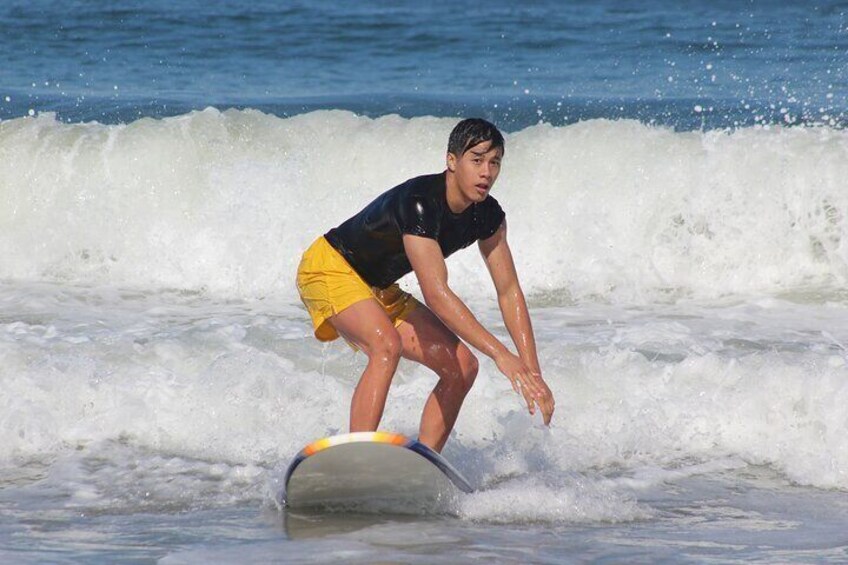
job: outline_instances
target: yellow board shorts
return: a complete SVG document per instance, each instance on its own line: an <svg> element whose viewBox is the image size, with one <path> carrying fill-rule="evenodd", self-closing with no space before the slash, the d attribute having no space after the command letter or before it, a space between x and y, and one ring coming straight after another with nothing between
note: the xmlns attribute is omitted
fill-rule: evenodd
<svg viewBox="0 0 848 565"><path fill-rule="evenodd" d="M315 336L319 341L330 341L336 339L339 335L328 319L360 301L372 298L376 299L396 327L420 304L412 295L400 289L399 284L393 284L384 289L369 286L353 269L340 253L322 236L313 242L303 255L298 268L296 282L301 298L311 317Z"/></svg>

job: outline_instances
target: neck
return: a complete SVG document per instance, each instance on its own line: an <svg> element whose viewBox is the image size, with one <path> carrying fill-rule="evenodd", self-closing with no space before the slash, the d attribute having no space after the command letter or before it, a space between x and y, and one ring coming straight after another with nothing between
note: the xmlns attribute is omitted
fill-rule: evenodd
<svg viewBox="0 0 848 565"><path fill-rule="evenodd" d="M448 206L452 213L459 214L465 211L472 203L463 196L458 184L455 174L448 169L446 172L446 197Z"/></svg>

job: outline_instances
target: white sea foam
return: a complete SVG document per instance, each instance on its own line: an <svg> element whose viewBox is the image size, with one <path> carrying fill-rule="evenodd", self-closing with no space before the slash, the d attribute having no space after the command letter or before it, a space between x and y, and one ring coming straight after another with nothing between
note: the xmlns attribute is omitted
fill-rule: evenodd
<svg viewBox="0 0 848 565"><path fill-rule="evenodd" d="M842 307L770 302L763 305L665 306L648 310L599 305L538 310L535 320L544 373L557 398L557 412L550 430L528 415L489 359L481 359L481 371L444 454L483 492L462 502L460 515L481 521L612 521L638 518L644 511L629 493L653 481L644 469L691 467L694 463L726 459L775 468L800 484L848 489L848 441L844 432L848 416L848 372L845 353L833 341L848 342L848 328ZM126 498L107 487L135 482L151 494L150 504L166 504L167 492L195 491L200 505L273 493L286 464L310 440L346 430L349 397L365 361L340 344L325 348L312 339L303 312L286 302L216 302L192 296L23 284L1 286L0 303L7 305L0 320L0 460L2 467L56 460L50 472L74 504L119 505ZM396 375L382 427L415 436L423 401L436 379L426 369L404 362ZM158 467L171 469L174 483L163 491L152 480L139 481L140 472ZM610 486L597 472L603 469L631 477ZM499 332L495 309L481 311L483 322ZM512 503L518 492L526 492L525 507ZM82 465L89 476L72 472Z"/></svg>
<svg viewBox="0 0 848 565"><path fill-rule="evenodd" d="M204 289L232 297L296 297L291 281L300 253L312 239L355 212L382 191L411 176L442 170L446 138L454 119L386 117L371 119L340 111L322 111L284 119L254 111L209 109L163 120L143 119L126 125L64 124L49 114L0 122L0 278L156 288ZM848 190L848 132L826 128L768 128L680 133L631 121L594 120L565 127L536 126L508 135L505 167L494 193L507 210L512 242L524 285L533 292L558 291L577 298L602 297L612 300L649 300L668 293L698 297L783 291L800 287L842 286L848 278ZM451 260L452 284L468 294L488 282L475 252L464 252Z"/></svg>
<svg viewBox="0 0 848 565"><path fill-rule="evenodd" d="M46 469L40 488L55 489L72 508L114 509L141 497L150 508L227 504L260 496L272 500L285 464L310 440L346 430L349 400L364 361L341 344L324 347L314 340L292 284L301 250L318 234L347 217L383 189L416 174L439 170L452 119L362 118L346 112L318 112L284 120L254 111L207 111L116 126L59 123L49 115L0 122L0 460L1 475L25 484ZM481 371L444 453L482 492L461 499L456 514L480 522L583 522L634 520L651 513L633 495L676 473L695 473L716 461L770 467L799 484L848 490L848 324L840 287L846 279L847 135L827 128L751 129L732 132L678 133L633 122L593 121L560 128L541 125L508 135L504 173L495 191L510 218L510 236L524 286L533 294L533 317L545 376L558 399L551 429L530 418L489 359L481 359ZM426 369L403 362L394 382L382 427L415 436L424 399L436 380ZM485 324L507 340L496 306L478 288L492 286L475 252L451 258L451 281ZM23 463L27 478L11 472Z"/></svg>
<svg viewBox="0 0 848 565"><path fill-rule="evenodd" d="M620 522L648 518L651 514L650 510L640 506L626 489L621 489L607 480L591 476L560 474L553 477L535 476L511 480L481 492L463 497L459 507L459 515L466 519L499 523L567 522L572 523L595 522Z"/></svg>

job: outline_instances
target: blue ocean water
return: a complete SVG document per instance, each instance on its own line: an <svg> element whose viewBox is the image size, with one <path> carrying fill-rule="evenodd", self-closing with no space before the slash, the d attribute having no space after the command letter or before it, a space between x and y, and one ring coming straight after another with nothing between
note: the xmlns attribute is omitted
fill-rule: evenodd
<svg viewBox="0 0 848 565"><path fill-rule="evenodd" d="M84 1L9 0L0 4L0 560L17 563L142 562L560 563L605 562L845 562L848 558L848 189L848 6L843 2L497 2L468 6L454 2ZM292 281L301 252L314 238L399 181L443 168L446 138L460 115L491 118L507 132L503 171L493 192L509 215L511 248L530 304L543 370L559 406L550 429L528 416L491 360L481 356L480 372L444 454L479 490L435 514L292 514L276 506L283 472L298 450L316 438L346 431L349 400L365 361L342 344L320 345L313 337ZM496 337L509 341L481 258L470 249L449 259L450 284ZM403 361L391 389L383 427L412 436L434 375ZM408 276L401 284L416 294L416 281Z"/></svg>
<svg viewBox="0 0 848 565"><path fill-rule="evenodd" d="M848 16L842 2L575 2L491 2L471 10L450 2L193 2L114 2L108 6L82 1L64 3L61 9L48 0L11 0L0 5L0 35L3 47L0 69L0 118L18 117L30 111L56 111L63 120L113 123L145 116L172 116L208 106L254 108L283 116L321 108L340 108L371 116L398 113L403 116L483 114L512 130L542 121L558 125L599 117L627 117L684 128L745 126L757 123L844 123L848 96Z"/></svg>

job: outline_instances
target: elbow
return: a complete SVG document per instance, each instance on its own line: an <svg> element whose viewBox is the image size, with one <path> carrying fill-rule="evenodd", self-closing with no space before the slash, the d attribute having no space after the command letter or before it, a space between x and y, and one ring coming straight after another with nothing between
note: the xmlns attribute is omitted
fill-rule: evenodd
<svg viewBox="0 0 848 565"><path fill-rule="evenodd" d="M524 296L517 284L509 288L502 291L498 293L498 302L501 304L508 304L513 303L519 300Z"/></svg>
<svg viewBox="0 0 848 565"><path fill-rule="evenodd" d="M439 316L448 308L449 300L449 290L443 287L439 287L435 288L422 288L422 292L425 303L429 309Z"/></svg>

